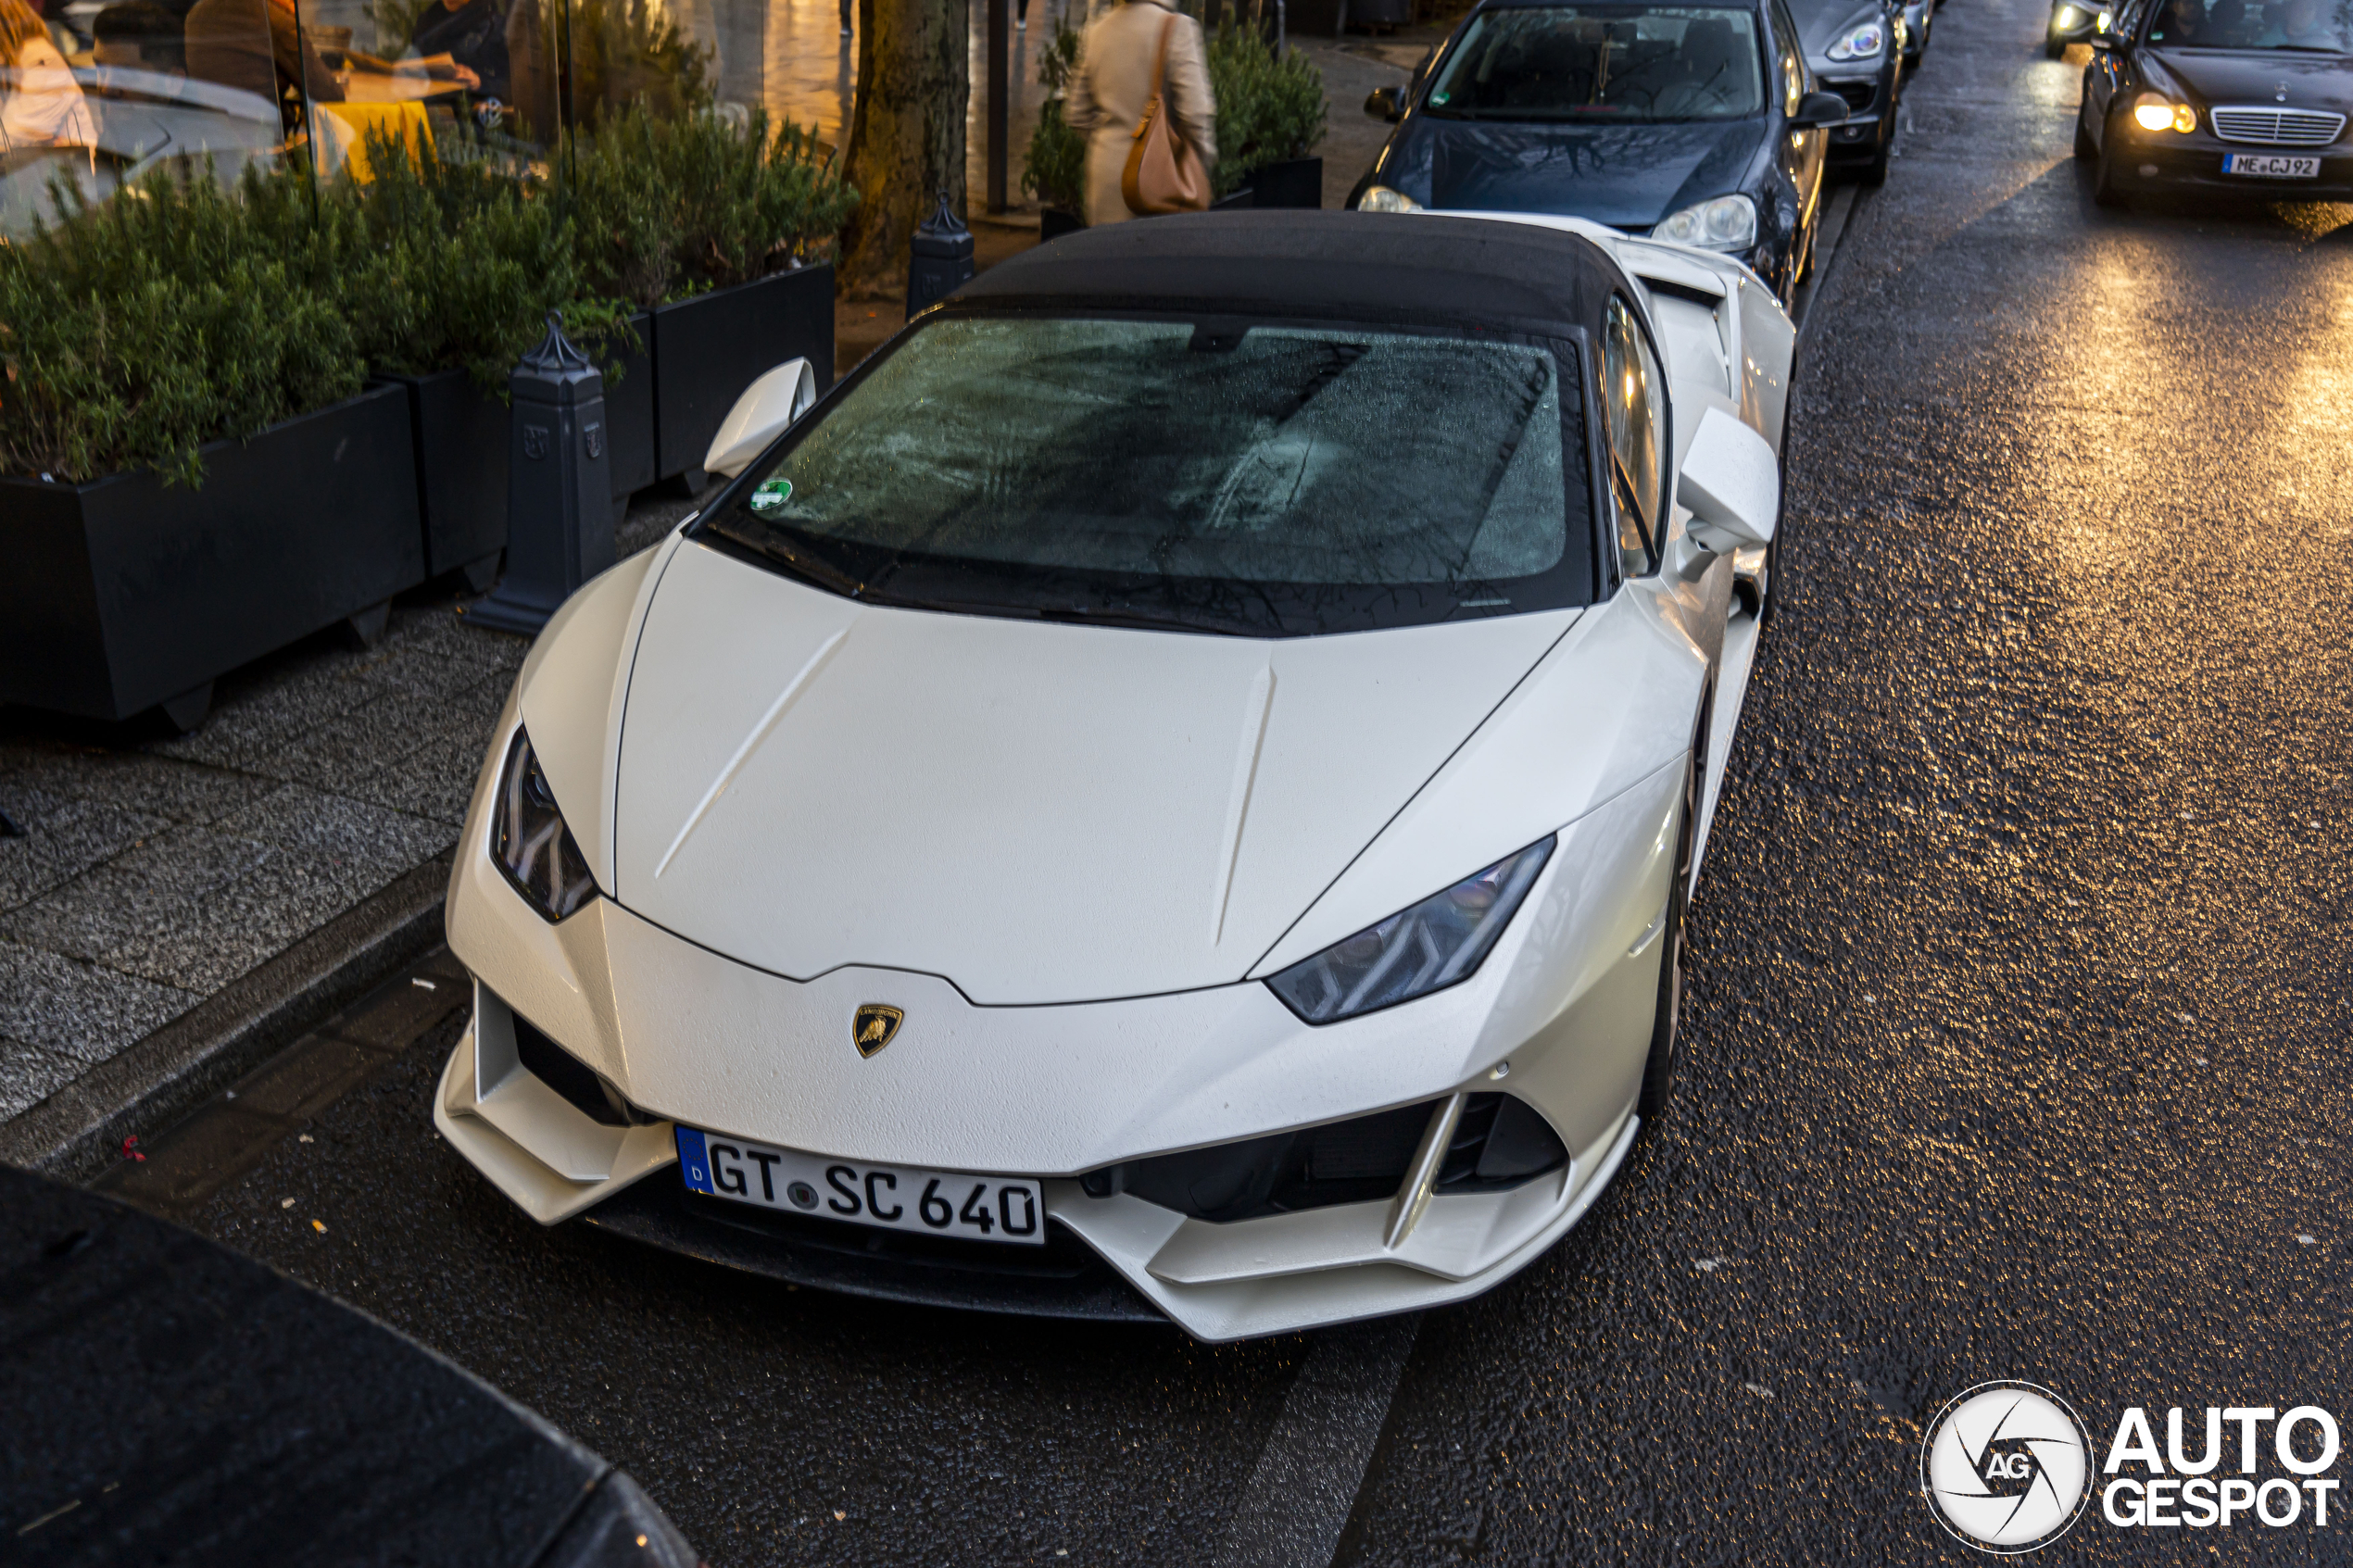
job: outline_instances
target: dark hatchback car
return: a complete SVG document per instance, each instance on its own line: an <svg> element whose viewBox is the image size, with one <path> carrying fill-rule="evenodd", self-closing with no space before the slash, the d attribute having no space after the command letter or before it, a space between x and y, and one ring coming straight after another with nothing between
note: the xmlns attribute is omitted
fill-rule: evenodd
<svg viewBox="0 0 2353 1568"><path fill-rule="evenodd" d="M1671 4L1566 4L1549 0L1489 0L1472 11L1401 95L1383 88L1365 106L1399 124L1348 204L1365 210L1521 211L1582 217L1629 232L1715 249L1744 260L1786 302L1811 265L1829 125L1845 117L1844 102L1818 90L1784 0L1683 0Z"/></svg>
<svg viewBox="0 0 2353 1568"><path fill-rule="evenodd" d="M2095 163L2095 194L2101 206L2118 206L2133 192L2180 191L2299 201L2353 199L2353 148L2346 138L2348 112L2353 112L2353 8L2332 0L2129 0L2119 12L2110 36L2095 39L2075 129L2075 154Z"/></svg>

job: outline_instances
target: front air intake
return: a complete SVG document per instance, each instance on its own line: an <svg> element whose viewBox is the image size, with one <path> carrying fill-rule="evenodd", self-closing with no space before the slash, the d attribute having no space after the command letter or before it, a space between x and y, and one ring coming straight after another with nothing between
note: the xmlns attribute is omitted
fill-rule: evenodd
<svg viewBox="0 0 2353 1568"><path fill-rule="evenodd" d="M1429 1101L1364 1117L1110 1166L1081 1176L1082 1189L1097 1198L1124 1192L1206 1222L1227 1223L1394 1197L1403 1184L1425 1130L1443 1101ZM1486 1093L1468 1096L1434 1190L1442 1196L1507 1190L1566 1164L1568 1151L1542 1116L1512 1095Z"/></svg>
<svg viewBox="0 0 2353 1568"><path fill-rule="evenodd" d="M573 1057L519 1013L510 1013L518 1062L573 1107L603 1125L629 1126L643 1120L595 1071Z"/></svg>

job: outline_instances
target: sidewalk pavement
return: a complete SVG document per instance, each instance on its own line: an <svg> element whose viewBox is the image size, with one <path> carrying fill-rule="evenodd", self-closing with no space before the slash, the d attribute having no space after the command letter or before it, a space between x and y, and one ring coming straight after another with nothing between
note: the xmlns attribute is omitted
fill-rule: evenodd
<svg viewBox="0 0 2353 1568"><path fill-rule="evenodd" d="M283 1001L340 971L396 927L420 950L438 939L440 890L490 730L528 648L527 641L467 626L458 598L422 591L396 604L387 635L373 650L355 651L326 633L223 678L211 717L189 736L147 740L15 709L0 709L0 808L25 834L0 839L0 1160L86 1175L95 1156L94 1136L145 1099L167 1123L216 1081L231 1081L305 1018L277 1019ZM694 503L666 500L635 506L617 532L623 555L658 540ZM416 953L392 950L344 978L343 991L359 989ZM239 1060L209 1060L223 1031L252 1035ZM321 991L304 1010L324 1010L349 997ZM73 1091L117 1079L96 1100Z"/></svg>

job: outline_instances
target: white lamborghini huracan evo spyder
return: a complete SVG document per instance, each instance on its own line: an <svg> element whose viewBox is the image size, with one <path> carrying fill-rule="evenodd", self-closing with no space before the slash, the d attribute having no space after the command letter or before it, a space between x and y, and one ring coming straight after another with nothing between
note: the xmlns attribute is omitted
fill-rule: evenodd
<svg viewBox="0 0 2353 1568"><path fill-rule="evenodd" d="M491 1182L543 1223L570 1219L784 1279L874 1296L1029 1313L1166 1320L1216 1341L1463 1300L1519 1271L1575 1224L1668 1099L1685 910L1768 600L1793 330L1767 287L1730 258L1556 218L1307 212L1204 214L1086 231L1003 263L922 317L821 400L799 360L755 383L713 446L710 468L735 477L699 516L573 596L531 650L485 759L448 892L448 942L475 979L474 1014L437 1087L436 1126Z"/></svg>

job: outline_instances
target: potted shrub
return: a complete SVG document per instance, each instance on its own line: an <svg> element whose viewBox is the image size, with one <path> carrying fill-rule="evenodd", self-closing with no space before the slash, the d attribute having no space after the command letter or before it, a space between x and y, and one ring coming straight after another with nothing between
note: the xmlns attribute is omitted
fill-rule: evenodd
<svg viewBox="0 0 2353 1568"><path fill-rule="evenodd" d="M1264 31L1238 23L1230 10L1209 42L1207 65L1217 108L1218 165L1213 172L1213 189L1220 198L1248 188L1254 207L1320 207L1323 160L1310 156L1325 132L1327 104L1320 70L1307 56L1295 51L1278 56Z"/></svg>
<svg viewBox="0 0 2353 1568"><path fill-rule="evenodd" d="M626 342L618 303L582 298L571 241L547 192L481 165L446 164L426 144L411 158L401 147L371 140L368 160L376 174L364 187L342 180L321 197L355 203L366 259L343 280L341 294L362 355L378 378L402 385L410 408L426 575L461 571L472 591L485 591L495 580L506 541L509 431L505 387L509 370L540 336L548 309L563 311L569 333L588 344ZM609 397L619 399L627 368L609 370Z"/></svg>
<svg viewBox="0 0 2353 1568"><path fill-rule="evenodd" d="M0 250L0 699L112 721L158 708L182 729L201 720L216 676L335 623L379 634L389 598L424 578L407 399L398 388L366 389L352 327L331 290L354 259L358 232L347 204L313 201L307 170L248 171L233 195L204 177L151 176L131 198L94 207L70 198L58 226Z"/></svg>
<svg viewBox="0 0 2353 1568"><path fill-rule="evenodd" d="M577 139L565 162L575 245L585 282L644 309L651 387L654 473L701 486L701 460L728 409L751 379L788 358L808 357L821 389L831 384L833 366L833 268L810 259L848 217L857 196L832 169L812 135L786 122L771 134L763 114L736 120L708 111L663 119L632 107L609 115L598 129Z"/></svg>
<svg viewBox="0 0 2353 1568"><path fill-rule="evenodd" d="M1040 244L1085 226L1085 192L1086 138L1063 119L1063 101L1069 79L1076 67L1081 35L1058 15L1052 34L1039 56L1039 82L1048 89L1026 155L1021 184L1024 193L1040 200Z"/></svg>

